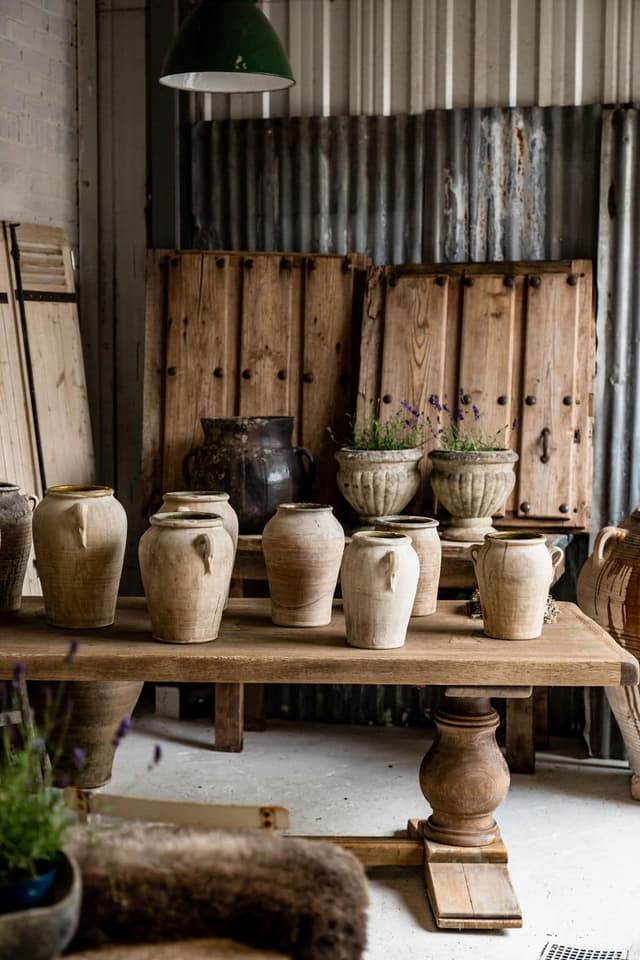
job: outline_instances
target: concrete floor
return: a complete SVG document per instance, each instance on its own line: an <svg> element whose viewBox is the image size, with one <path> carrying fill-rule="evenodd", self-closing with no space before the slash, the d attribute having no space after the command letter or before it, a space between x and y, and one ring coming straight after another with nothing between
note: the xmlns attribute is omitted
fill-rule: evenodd
<svg viewBox="0 0 640 960"><path fill-rule="evenodd" d="M524 923L522 930L456 933L436 931L419 869L370 869L369 960L465 960L521 960L538 957L549 941L588 949L605 948L629 951L634 960L640 960L640 804L629 799L629 772L624 763L581 760L559 754L575 752L576 743L555 745L555 754L539 754L536 776L513 775L510 793L497 815L509 851L511 875L523 909ZM171 720L144 713L134 718L133 729L119 748L108 792L204 802L282 804L290 809L291 833L390 835L406 826L407 818L426 814L427 806L418 786L417 771L429 740L424 731L413 729L270 723L267 732L246 734L243 754L213 753L211 723ZM162 744L162 762L149 771L155 743Z"/></svg>

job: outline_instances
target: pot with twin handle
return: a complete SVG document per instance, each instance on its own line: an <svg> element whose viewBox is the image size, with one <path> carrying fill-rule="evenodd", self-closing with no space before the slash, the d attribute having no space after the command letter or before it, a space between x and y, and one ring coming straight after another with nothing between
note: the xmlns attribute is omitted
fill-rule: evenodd
<svg viewBox="0 0 640 960"><path fill-rule="evenodd" d="M223 490L229 493L230 502L237 514L240 534L260 534L268 520L274 515L279 504L286 502L308 502L311 498L311 488L315 474L315 460L308 449L292 445L294 418L289 416L256 417L202 418L201 422L205 437L205 444L191 450L184 459L183 468L187 486L201 491L212 490Z"/></svg>

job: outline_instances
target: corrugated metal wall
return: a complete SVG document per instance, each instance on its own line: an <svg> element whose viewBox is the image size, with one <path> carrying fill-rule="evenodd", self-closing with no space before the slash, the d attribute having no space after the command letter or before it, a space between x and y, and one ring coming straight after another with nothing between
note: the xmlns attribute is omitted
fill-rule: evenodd
<svg viewBox="0 0 640 960"><path fill-rule="evenodd" d="M572 105L640 101L640 6L636 0L390 0L261 0L261 5L286 46L297 83L290 91L264 95L200 96L192 101L193 119L419 113L435 108Z"/></svg>
<svg viewBox="0 0 640 960"><path fill-rule="evenodd" d="M198 122L192 130L192 245L198 248L333 252L366 251L376 263L550 259L594 256L601 107L584 107L431 111L418 116L305 118Z"/></svg>

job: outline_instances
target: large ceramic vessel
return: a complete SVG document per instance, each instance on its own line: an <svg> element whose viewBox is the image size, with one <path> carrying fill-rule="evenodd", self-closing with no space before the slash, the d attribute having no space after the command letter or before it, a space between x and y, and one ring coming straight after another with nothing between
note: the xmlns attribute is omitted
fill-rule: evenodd
<svg viewBox="0 0 640 960"><path fill-rule="evenodd" d="M451 451L438 449L428 453L431 464L430 484L437 498L451 515L451 520L443 531L443 539L471 542L483 542L485 535L496 532L492 524L492 517L511 493L515 483L514 466L519 456L512 450L470 451Z"/></svg>
<svg viewBox="0 0 640 960"><path fill-rule="evenodd" d="M419 489L421 479L419 465L424 453L418 448L399 450L361 450L345 447L334 453L339 465L337 481L341 493L359 515L362 522L374 524L376 517L399 513L410 501Z"/></svg>
<svg viewBox="0 0 640 960"><path fill-rule="evenodd" d="M126 542L127 520L125 512L109 487L88 485L51 486L33 514L33 535L37 568L42 587L46 614L49 623L54 626L81 629L107 626L113 622Z"/></svg>
<svg viewBox="0 0 640 960"><path fill-rule="evenodd" d="M237 514L229 502L229 494L221 491L173 491L164 493L162 505L159 512L163 513L170 512L191 511L216 514L222 517L224 528L232 539L235 554L237 545L239 526Z"/></svg>
<svg viewBox="0 0 640 960"><path fill-rule="evenodd" d="M597 535L592 554L581 569L577 583L577 601L582 610L609 632L618 643L640 658L640 506L617 527L605 526ZM634 799L640 800L640 693L638 687L607 688L606 694L623 736L632 772L631 793Z"/></svg>
<svg viewBox="0 0 640 960"><path fill-rule="evenodd" d="M350 645L361 648L384 649L399 647L404 644L417 588L419 573L419 560L409 537L399 533L373 530L362 530L354 533L344 555L341 577L347 640Z"/></svg>
<svg viewBox="0 0 640 960"><path fill-rule="evenodd" d="M32 541L32 511L38 499L34 496L26 497L20 494L18 485L10 482L0 481L0 613L10 613L20 610L23 585Z"/></svg>
<svg viewBox="0 0 640 960"><path fill-rule="evenodd" d="M224 528L222 518L214 514L184 511L180 512L155 514L150 520L151 527L142 535L139 545L139 559L144 589L147 600L154 639L176 643L190 643L211 641L217 637L223 610L228 595L234 556L232 540Z"/></svg>
<svg viewBox="0 0 640 960"><path fill-rule="evenodd" d="M549 551L544 535L524 532L488 534L482 547L474 544L470 549L477 579L483 618L484 633L489 637L508 640L525 640L539 637L542 631L549 588L553 580L554 569L563 558L562 549L554 545Z"/></svg>
<svg viewBox="0 0 640 960"><path fill-rule="evenodd" d="M314 459L306 448L292 446L293 417L276 416L271 417L238 417L214 419L203 418L201 422L205 436L205 444L189 452L184 461L185 479L188 486L198 490L223 490L229 493L231 503L238 516L240 534L260 534L280 503L309 500L314 473Z"/></svg>
<svg viewBox="0 0 640 960"><path fill-rule="evenodd" d="M437 532L438 522L432 518L416 516L392 515L378 518L375 523L375 529L403 533L409 537L418 556L420 567L420 573L416 595L411 616L425 616L436 612L442 554L441 543Z"/></svg>
<svg viewBox="0 0 640 960"><path fill-rule="evenodd" d="M275 624L291 626L319 626L331 623L332 603L345 544L344 530L334 516L332 506L309 503L289 503L279 505L276 514L265 526L262 542L272 604L272 619Z"/></svg>

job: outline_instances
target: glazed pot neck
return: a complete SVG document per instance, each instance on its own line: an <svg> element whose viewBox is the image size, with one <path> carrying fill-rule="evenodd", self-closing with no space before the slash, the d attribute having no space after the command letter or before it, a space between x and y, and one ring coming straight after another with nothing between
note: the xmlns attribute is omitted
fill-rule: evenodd
<svg viewBox="0 0 640 960"><path fill-rule="evenodd" d="M86 485L78 484L76 485L62 485L50 487L46 490L46 496L51 496L71 498L75 499L82 498L93 498L113 496L113 488L105 486L95 485Z"/></svg>
<svg viewBox="0 0 640 960"><path fill-rule="evenodd" d="M154 514L150 519L151 525L164 528L187 529L210 528L223 525L223 518L218 514L207 512L188 512L169 512Z"/></svg>
<svg viewBox="0 0 640 960"><path fill-rule="evenodd" d="M200 500L219 501L221 502L229 500L229 494L223 491L211 491L200 490L196 491L176 491L166 492L163 496L164 500L172 499L181 501Z"/></svg>
<svg viewBox="0 0 640 960"><path fill-rule="evenodd" d="M352 543L356 546L371 546L394 547L411 546L411 541L409 537L399 532L388 531L380 531L372 529L364 529L366 530L355 531L352 535Z"/></svg>
<svg viewBox="0 0 640 960"><path fill-rule="evenodd" d="M277 511L282 515L303 514L333 513L333 507L329 505L313 503L297 502L278 504Z"/></svg>
<svg viewBox="0 0 640 960"><path fill-rule="evenodd" d="M434 529L439 526L439 522L432 518L416 516L394 515L389 515L376 518L376 527L381 528L387 528L401 532L404 530L409 530L416 531L428 529Z"/></svg>
<svg viewBox="0 0 640 960"><path fill-rule="evenodd" d="M202 418L201 423L207 444L250 444L263 445L271 447L291 447L294 418L287 416L265 417Z"/></svg>
<svg viewBox="0 0 640 960"><path fill-rule="evenodd" d="M19 485L8 482L0 482L0 495L5 494L13 494L19 492Z"/></svg>

